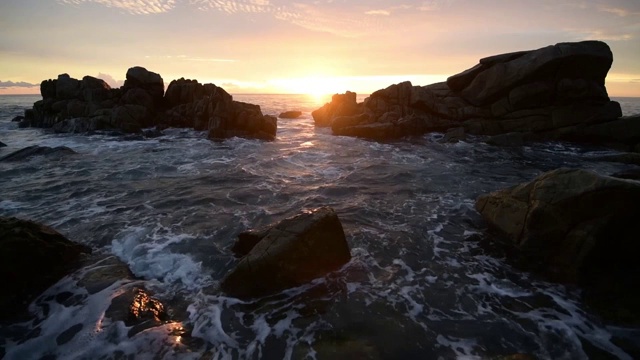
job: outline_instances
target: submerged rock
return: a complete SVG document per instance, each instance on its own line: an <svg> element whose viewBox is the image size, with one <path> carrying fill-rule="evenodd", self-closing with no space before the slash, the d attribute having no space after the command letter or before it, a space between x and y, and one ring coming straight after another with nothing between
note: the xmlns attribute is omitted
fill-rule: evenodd
<svg viewBox="0 0 640 360"><path fill-rule="evenodd" d="M640 266L636 260L640 247L637 234L634 230L640 220L640 182L599 175L589 171L573 169L559 169L541 175L531 182L482 196L477 199L476 208L487 222L504 236L509 244L515 248L524 256L536 261L535 268L556 280L563 282L575 282L584 287L587 302L602 311L610 320L625 323L640 323L640 318L636 309L640 296L631 290L640 286Z"/></svg>
<svg viewBox="0 0 640 360"><path fill-rule="evenodd" d="M0 161L20 161L28 159L35 156L61 156L73 154L77 154L75 151L67 147L63 146L51 148L52 147L42 147L34 145L34 146L27 147L9 154L0 158Z"/></svg>
<svg viewBox="0 0 640 360"><path fill-rule="evenodd" d="M375 92L361 104L355 104L355 94L336 95L330 103L313 112L317 126L331 126L335 135L355 136L380 140L419 135L429 132L444 132L454 128L464 128L465 133L476 135L493 135L520 133L525 138L533 140L570 140L590 142L616 142L631 146L640 142L640 122L629 119L617 119L622 115L620 105L610 100L604 85L605 78L614 58L607 44L596 41L586 41L574 43L561 43L535 50L498 55L482 59L475 67L453 76L445 82L416 87L409 82L398 83Z"/></svg>
<svg viewBox="0 0 640 360"><path fill-rule="evenodd" d="M342 226L335 211L327 206L283 220L269 229L264 229L251 233L238 241L246 244L240 246L246 254L222 282L221 287L223 291L232 296L243 298L263 296L301 285L338 269L349 261L351 257Z"/></svg>
<svg viewBox="0 0 640 360"><path fill-rule="evenodd" d="M4 279L4 286L0 300L0 321L12 320L24 315L31 301L49 287L78 266L83 254L92 252L88 247L72 242L50 227L30 221L14 218L0 217L0 278Z"/></svg>
<svg viewBox="0 0 640 360"><path fill-rule="evenodd" d="M294 119L299 118L302 114L302 112L300 111L286 111L279 114L278 118L289 119Z"/></svg>

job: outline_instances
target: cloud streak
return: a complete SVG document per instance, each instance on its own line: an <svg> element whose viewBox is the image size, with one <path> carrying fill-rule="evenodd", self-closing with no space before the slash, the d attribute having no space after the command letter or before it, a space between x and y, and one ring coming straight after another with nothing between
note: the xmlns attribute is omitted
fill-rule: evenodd
<svg viewBox="0 0 640 360"><path fill-rule="evenodd" d="M122 10L131 14L140 15L148 15L164 13L173 9L176 4L176 0L58 0L59 3L67 5L73 5L78 6L92 3L111 8L114 8Z"/></svg>
<svg viewBox="0 0 640 360"><path fill-rule="evenodd" d="M5 89L9 88L22 87L36 87L40 85L38 84L34 84L26 82L24 82L2 81L0 79L0 88Z"/></svg>

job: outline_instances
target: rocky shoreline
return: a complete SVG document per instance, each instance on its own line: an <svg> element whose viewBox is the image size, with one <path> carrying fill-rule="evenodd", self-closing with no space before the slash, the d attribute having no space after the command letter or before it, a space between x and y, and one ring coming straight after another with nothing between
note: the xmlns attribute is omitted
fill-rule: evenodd
<svg viewBox="0 0 640 360"><path fill-rule="evenodd" d="M261 113L260 106L236 101L224 89L213 84L201 84L195 80L181 79L171 81L165 93L163 80L161 76L142 67L132 67L127 71L125 84L120 88L113 89L103 80L86 75L82 80L75 79L66 74L61 74L54 80L46 80L41 83L40 90L43 100L36 102L32 109L26 110L24 117L20 122L20 127L30 127L49 128L56 132L67 133L89 133L102 130L133 134L142 133L143 128L156 127L159 131L168 127L191 128L198 130L206 130L210 139L223 139L235 136L271 140L275 138L277 127L277 117Z"/></svg>
<svg viewBox="0 0 640 360"><path fill-rule="evenodd" d="M612 145L625 150L638 150L640 141L640 116L623 117L619 104L609 99L605 85L605 79L613 61L613 55L607 44L597 41L586 41L577 43L561 43L535 50L497 55L481 59L477 65L451 77L445 82L417 87L406 81L374 92L362 103L356 103L356 93L335 94L331 102L312 112L316 126L331 127L333 134L380 140L388 140L434 132L452 131L464 134L492 136L488 141L501 145L520 145L527 141L561 140Z"/></svg>
<svg viewBox="0 0 640 360"><path fill-rule="evenodd" d="M610 100L603 82L614 58L606 43L591 41L578 43L564 43L535 50L498 55L480 60L479 64L438 84L417 87L406 81L375 92L361 104L353 91L334 95L331 102L312 113L316 126L331 127L333 134L385 141L432 132L444 133L446 143L465 139L466 134L487 136L484 140L491 144L519 146L529 141L566 140L640 152L640 115L623 117L618 103ZM640 219L640 184L637 172L630 171L609 177L578 169L557 169L540 175L531 181L477 197L475 207L488 226L482 238L505 246L514 252L515 262L549 280L581 287L584 303L596 311L607 324L635 327L640 326L636 289L640 284L640 267L633 257L640 249L632 228ZM240 137L275 140L277 129L277 117L262 114L260 106L236 101L226 91L218 86L182 79L172 81L165 92L162 77L139 66L128 70L125 86L112 90L104 81L88 76L79 81L64 74L41 83L42 98L20 119L20 126L50 128L55 132L88 133L105 130L128 134L143 134L141 129L175 127L207 131L211 140ZM327 206L240 234L232 250L240 257L221 283L219 290L230 296L245 299L267 296L302 285L340 269L351 260L351 252L337 213ZM0 244L4 258L2 275L19 288L10 288L11 297L4 297L0 321L6 323L29 316L28 305L56 281L86 265L91 250L65 238L54 230L31 221L0 217ZM133 286L113 300L106 315L137 332L171 321L171 310L145 289ZM125 263L110 259L104 270L86 273L84 285L96 292L118 280L136 281ZM35 155L64 156L76 153L71 149L30 147L2 157L0 161L19 161ZM640 165L636 153L600 159ZM294 119L302 115L298 110L280 113L279 118ZM43 266L22 270L19 265L35 263ZM73 338L73 327L67 335Z"/></svg>

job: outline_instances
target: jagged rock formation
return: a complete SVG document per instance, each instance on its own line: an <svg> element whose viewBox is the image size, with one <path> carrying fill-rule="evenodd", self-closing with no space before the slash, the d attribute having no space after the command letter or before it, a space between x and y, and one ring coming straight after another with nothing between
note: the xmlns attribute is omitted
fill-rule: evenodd
<svg viewBox="0 0 640 360"><path fill-rule="evenodd" d="M632 119L621 118L620 104L610 101L605 86L605 78L614 58L607 44L596 40L576 43L562 43L535 50L498 55L482 59L475 67L453 76L445 82L424 86L414 86L409 82L403 82L375 92L361 104L355 104L355 93L334 96L331 102L313 113L317 126L331 126L333 134L378 139L389 139L434 132L444 132L453 128L463 128L468 134L491 135L519 133L524 140L564 139L581 141L620 142L632 146L640 141L640 125Z"/></svg>
<svg viewBox="0 0 640 360"><path fill-rule="evenodd" d="M607 309L609 319L623 323L640 322L637 312L638 295L630 296L631 290L640 286L640 267L635 259L640 248L637 233L633 230L640 219L640 182L599 175L589 171L576 169L558 169L539 176L531 182L480 196L476 202L476 208L490 226L498 230L507 242L530 262L535 263L534 268L556 280L564 282L575 282L584 287L590 304Z"/></svg>
<svg viewBox="0 0 640 360"><path fill-rule="evenodd" d="M112 89L103 80L87 76L80 80L74 79L65 74L59 75L56 80L46 80L41 83L42 100L35 103L32 109L25 111L25 119L20 123L21 127L29 126L51 128L55 131L81 133L103 130L116 130L125 133L140 133L142 128L154 126L163 127L184 127L209 131L209 137L213 139L221 139L235 136L274 140L277 128L277 118L263 115L258 105L248 104L235 101L225 90L213 84L201 84L194 80L179 79L171 82L165 95L164 82L160 75L140 67L133 67L127 71L125 83L120 89Z"/></svg>
<svg viewBox="0 0 640 360"><path fill-rule="evenodd" d="M241 234L233 249L236 254L244 256L237 265L221 283L222 290L233 296L244 298L256 297L270 294L303 284L336 270L352 259L342 226L335 211L327 206L282 221L273 226Z"/></svg>

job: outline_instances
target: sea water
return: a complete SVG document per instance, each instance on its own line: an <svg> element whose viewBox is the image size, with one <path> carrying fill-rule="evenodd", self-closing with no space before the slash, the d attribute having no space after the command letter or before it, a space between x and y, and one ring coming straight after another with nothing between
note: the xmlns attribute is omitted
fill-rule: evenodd
<svg viewBox="0 0 640 360"><path fill-rule="evenodd" d="M219 142L208 141L204 132L169 128L161 138L129 141L106 135L55 134L39 129L20 129L12 120L39 97L0 96L0 140L9 146L0 149L0 156L30 145L70 147L79 154L60 158L35 157L24 162L0 163L0 216L15 216L48 224L75 241L91 246L98 255L118 257L139 278L135 284L151 290L155 297L176 308L171 322L130 336L124 323L103 317L111 299L133 284L129 281L117 282L96 294L88 294L76 281L86 268L64 278L32 304L35 320L2 328L0 336L6 359L95 359L124 358L147 359L439 359L482 359L521 353L544 359L582 359L594 354L622 359L632 359L617 345L620 338L638 339L638 330L608 327L580 302L578 289L554 284L512 267L502 254L481 247L475 235L484 232L486 226L472 206L478 195L530 180L543 172L560 167L581 167L607 175L629 166L591 160L613 150L553 142L514 148L493 147L477 141L439 144L440 133L402 141L380 142L331 135L330 129L315 127L310 113L324 102L304 95L236 95L234 99L259 104L266 115L294 109L304 112L299 119L279 119L277 139L272 142L234 138ZM265 225L319 206L333 206L342 222L354 259L339 271L301 287L255 301L243 301L226 296L217 289L220 281L236 262L229 249L239 231ZM639 98L620 98L626 116L640 112ZM65 306L51 299L63 291L78 295L79 302ZM78 323L81 329L67 342L59 346L55 339Z"/></svg>

